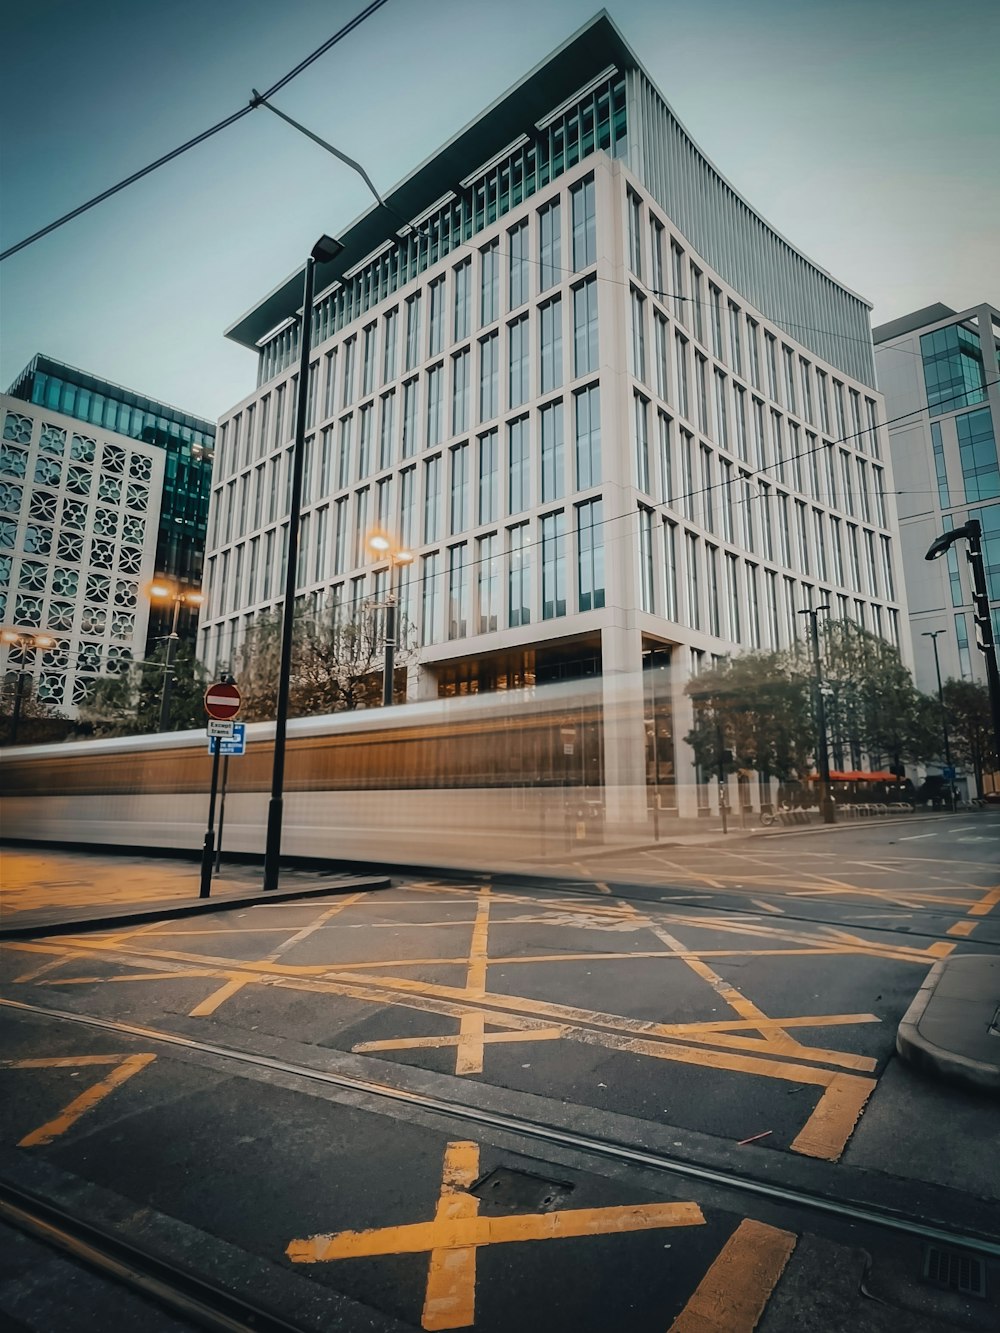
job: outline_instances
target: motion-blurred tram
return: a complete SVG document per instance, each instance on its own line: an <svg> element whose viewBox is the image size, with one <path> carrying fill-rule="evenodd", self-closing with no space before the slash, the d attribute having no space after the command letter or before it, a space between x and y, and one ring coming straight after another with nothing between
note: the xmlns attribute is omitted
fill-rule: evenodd
<svg viewBox="0 0 1000 1333"><path fill-rule="evenodd" d="M339 860L458 866L507 865L558 853L571 840L600 838L605 813L603 704L599 682L580 683L422 702L398 707L292 720L288 728L282 849L289 855ZM203 731L20 747L4 753L0 783L4 836L36 841L197 850L204 837L212 760ZM231 853L262 853L273 758L273 723L248 724L246 754L228 761L224 846Z"/></svg>

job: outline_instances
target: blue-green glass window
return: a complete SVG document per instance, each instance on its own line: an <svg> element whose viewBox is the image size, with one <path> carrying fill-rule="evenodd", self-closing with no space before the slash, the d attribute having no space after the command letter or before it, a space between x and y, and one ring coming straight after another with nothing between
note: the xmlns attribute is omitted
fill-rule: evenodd
<svg viewBox="0 0 1000 1333"><path fill-rule="evenodd" d="M577 393L574 398L575 406L576 476L577 488L582 490L598 483L601 477L600 408L600 391L598 385L594 385Z"/></svg>
<svg viewBox="0 0 1000 1333"><path fill-rule="evenodd" d="M508 232L509 248L509 307L513 311L526 302L530 296L529 272L530 262L528 248L529 244L527 219Z"/></svg>
<svg viewBox="0 0 1000 1333"><path fill-rule="evenodd" d="M542 409L540 415L541 497L543 503L563 496L565 471L564 448L563 404L561 400Z"/></svg>
<svg viewBox="0 0 1000 1333"><path fill-rule="evenodd" d="M560 204L557 200L539 211L539 291L544 292L561 279L561 211Z"/></svg>
<svg viewBox="0 0 1000 1333"><path fill-rule="evenodd" d="M940 506L945 509L951 506L949 486L940 426L939 422L931 422L932 447Z"/></svg>
<svg viewBox="0 0 1000 1333"><path fill-rule="evenodd" d="M986 408L956 418L960 457L964 478L966 502L975 502L997 498L1000 494L1000 472L990 410Z"/></svg>
<svg viewBox="0 0 1000 1333"><path fill-rule="evenodd" d="M531 546L527 523L522 523L508 529L508 623L512 628L530 623L531 598L530 594L531 576L530 560Z"/></svg>
<svg viewBox="0 0 1000 1333"><path fill-rule="evenodd" d="M598 499L577 506L578 552L578 595L580 613L604 607L605 602L604 540L602 500Z"/></svg>
<svg viewBox="0 0 1000 1333"><path fill-rule="evenodd" d="M572 216L573 269L580 271L596 261L596 229L595 184L593 176L589 176L571 189Z"/></svg>
<svg viewBox="0 0 1000 1333"><path fill-rule="evenodd" d="M983 555L989 600L1000 600L1000 505L995 505L970 513L970 517L978 520L981 524Z"/></svg>
<svg viewBox="0 0 1000 1333"><path fill-rule="evenodd" d="M972 675L968 635L967 616L963 613L955 616L956 637L957 641L960 670L960 674L963 679L970 679Z"/></svg>
<svg viewBox="0 0 1000 1333"><path fill-rule="evenodd" d="M985 378L982 354L978 336L974 332L959 325L952 325L921 336L920 342L929 412L934 415L974 405L985 400Z"/></svg>
<svg viewBox="0 0 1000 1333"><path fill-rule="evenodd" d="M547 619L564 616L566 612L565 512L561 511L541 517L542 552L542 618Z"/></svg>
<svg viewBox="0 0 1000 1333"><path fill-rule="evenodd" d="M516 514L529 507L529 429L528 418L524 417L508 424L508 514Z"/></svg>

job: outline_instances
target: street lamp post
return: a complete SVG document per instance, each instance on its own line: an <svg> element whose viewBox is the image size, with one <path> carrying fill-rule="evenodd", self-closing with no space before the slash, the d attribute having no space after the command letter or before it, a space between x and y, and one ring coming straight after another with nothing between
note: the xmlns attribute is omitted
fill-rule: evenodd
<svg viewBox="0 0 1000 1333"><path fill-rule="evenodd" d="M401 569L413 562L413 555L406 549L394 549L388 537L380 532L369 536L368 543L370 549L380 554L387 554L389 561L389 587L385 608L383 707L390 707L393 703L394 665L397 630L397 608L399 604L401 591Z"/></svg>
<svg viewBox="0 0 1000 1333"><path fill-rule="evenodd" d="M9 744L15 745L27 684L31 676L28 666L28 652L33 658L38 649L44 650L53 647L57 641L53 636L24 629L4 629L0 634L2 640L17 649L20 661L15 687L10 729Z"/></svg>
<svg viewBox="0 0 1000 1333"><path fill-rule="evenodd" d="M932 543L925 556L926 560L931 561L945 554L954 542L963 539L968 543L967 556L972 576L974 611L974 619L978 630L977 643L984 656L991 707L995 749L998 763L1000 760L1000 672L998 668L996 646L993 632L981 540L982 529L978 519L970 519L962 527L946 531Z"/></svg>
<svg viewBox="0 0 1000 1333"><path fill-rule="evenodd" d="M173 604L172 620L170 633L166 638L166 650L161 695L158 730L162 732L168 731L170 708L174 681L173 662L179 638L178 631L179 617L181 606L199 607L204 601L202 594L197 590L178 589L173 585L162 582L156 582L149 587L149 597L155 601L170 599Z"/></svg>
<svg viewBox="0 0 1000 1333"><path fill-rule="evenodd" d="M304 275L297 402L292 455L292 471L287 546L285 592L283 605L271 794L268 808L263 885L264 891L278 888L283 810L283 787L298 553L304 447L308 400L308 387L315 264L330 262L344 249L343 244L324 234L314 246L306 262Z"/></svg>
<svg viewBox="0 0 1000 1333"><path fill-rule="evenodd" d="M939 652L937 646L937 637L945 632L942 628L934 631L923 632L921 637L928 637L932 639L939 703L941 711L943 750L946 768L951 772L951 761L947 720L947 713L944 700L939 658ZM954 811L954 798L953 779L950 775L948 779L949 804Z"/></svg>
<svg viewBox="0 0 1000 1333"><path fill-rule="evenodd" d="M798 614L810 617L810 629L816 693L816 721L818 736L817 755L820 783L820 809L823 822L830 824L835 823L835 809L830 790L830 771L825 702L819 644L818 615L821 611L829 611L829 604L823 604L814 608L801 610Z"/></svg>

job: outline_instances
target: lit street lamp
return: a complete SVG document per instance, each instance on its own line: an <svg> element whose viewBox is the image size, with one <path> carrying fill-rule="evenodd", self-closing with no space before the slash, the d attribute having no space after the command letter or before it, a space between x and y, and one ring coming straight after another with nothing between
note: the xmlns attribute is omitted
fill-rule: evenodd
<svg viewBox="0 0 1000 1333"><path fill-rule="evenodd" d="M57 642L56 638L46 633L23 629L3 629L0 633L0 639L18 652L20 663L15 688L9 739L9 745L15 745L23 702L31 674L29 667L29 652L33 663L35 653L40 649L45 650L54 646Z"/></svg>
<svg viewBox="0 0 1000 1333"><path fill-rule="evenodd" d="M389 588L385 608L383 707L392 706L393 699L394 660L397 630L397 609L400 599L402 567L412 564L414 557L407 549L393 549L390 539L383 533L374 533L368 539L369 549L388 558L390 567L389 578Z"/></svg>
<svg viewBox="0 0 1000 1333"><path fill-rule="evenodd" d="M171 630L166 639L167 644L162 687L158 731L163 732L168 730L170 705L174 681L173 662L177 644L179 640L178 629L180 609L182 605L197 608L203 604L204 598L199 590L179 588L175 585L163 582L154 582L148 589L150 599L154 601L172 601L173 607Z"/></svg>
<svg viewBox="0 0 1000 1333"><path fill-rule="evenodd" d="M954 809L953 775L951 775L951 762L947 721L947 714L944 700L937 643L937 637L945 632L942 628L934 631L922 632L922 637L928 637L932 638L939 701L941 712L943 739L943 749L945 764L949 773L948 781L949 805Z"/></svg>
<svg viewBox="0 0 1000 1333"><path fill-rule="evenodd" d="M802 610L797 614L809 616L816 694L816 723L818 736L817 755L820 783L820 810L824 823L835 823L835 809L830 790L830 773L825 700L819 645L818 613L830 610L828 603L816 607Z"/></svg>
<svg viewBox="0 0 1000 1333"><path fill-rule="evenodd" d="M955 541L965 539L968 545L967 555L972 577L974 616L977 632L977 644L984 655L991 706L995 748L998 761L1000 761L1000 671L998 667L981 542L981 523L975 519L970 519L962 527L946 531L932 543L925 556L928 561L934 560L945 554Z"/></svg>
<svg viewBox="0 0 1000 1333"><path fill-rule="evenodd" d="M344 250L343 243L323 234L314 246L305 264L300 335L300 355L293 444L284 602L283 603L271 794L268 809L263 884L264 890L276 889L278 885L283 809L283 786L297 569L305 434L308 400L315 266L317 262L328 263Z"/></svg>

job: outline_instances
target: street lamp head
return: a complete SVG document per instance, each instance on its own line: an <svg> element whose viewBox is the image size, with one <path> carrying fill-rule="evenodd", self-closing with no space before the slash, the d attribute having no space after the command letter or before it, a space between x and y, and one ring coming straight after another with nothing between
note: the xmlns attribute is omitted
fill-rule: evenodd
<svg viewBox="0 0 1000 1333"><path fill-rule="evenodd" d="M384 533L376 532L369 535L367 542L368 546L371 550L381 554L388 552L391 546L389 539Z"/></svg>
<svg viewBox="0 0 1000 1333"><path fill-rule="evenodd" d="M21 637L17 631L8 629L4 629L0 634L0 639L4 642L13 644L19 642Z"/></svg>
<svg viewBox="0 0 1000 1333"><path fill-rule="evenodd" d="M921 634L922 637L930 637L935 640L940 635L946 632L944 629L938 629L934 631L926 631Z"/></svg>
<svg viewBox="0 0 1000 1333"><path fill-rule="evenodd" d="M934 540L925 556L925 560L930 561L937 559L946 553L955 541L972 535L969 523L960 528L947 531Z"/></svg>
<svg viewBox="0 0 1000 1333"><path fill-rule="evenodd" d="M393 557L394 563L398 565L407 565L413 563L415 558L412 552L404 549L396 552Z"/></svg>
<svg viewBox="0 0 1000 1333"><path fill-rule="evenodd" d="M311 252L311 256L315 262L327 263L336 258L345 248L344 244L325 234L316 242Z"/></svg>
<svg viewBox="0 0 1000 1333"><path fill-rule="evenodd" d="M189 606L196 607L200 607L205 601L204 595L199 591L192 590L183 594L183 599Z"/></svg>
<svg viewBox="0 0 1000 1333"><path fill-rule="evenodd" d="M174 588L168 583L158 581L149 585L148 590L148 595L154 599L161 599L171 597L174 593Z"/></svg>
<svg viewBox="0 0 1000 1333"><path fill-rule="evenodd" d="M53 647L57 641L54 637L46 634L38 634L33 636L34 647L38 648L47 649Z"/></svg>

